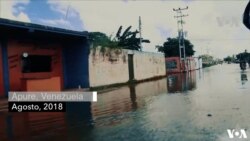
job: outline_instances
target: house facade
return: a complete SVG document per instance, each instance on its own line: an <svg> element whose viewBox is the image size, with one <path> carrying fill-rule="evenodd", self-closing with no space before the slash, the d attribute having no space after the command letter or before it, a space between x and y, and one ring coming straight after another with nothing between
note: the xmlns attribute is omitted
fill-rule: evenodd
<svg viewBox="0 0 250 141"><path fill-rule="evenodd" d="M71 89L80 87L85 88L89 87L88 58L89 51L88 32L81 32L57 28L39 25L8 20L6 19L0 19L0 92L0 97L6 97L9 91L58 91L66 89Z"/></svg>

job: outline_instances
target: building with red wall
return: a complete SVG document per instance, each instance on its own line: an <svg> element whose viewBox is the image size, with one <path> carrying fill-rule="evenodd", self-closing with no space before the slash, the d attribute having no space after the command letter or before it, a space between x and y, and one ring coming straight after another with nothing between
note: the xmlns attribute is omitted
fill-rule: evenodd
<svg viewBox="0 0 250 141"><path fill-rule="evenodd" d="M88 72L88 55L89 51L88 36L88 32L81 32L33 24L14 21L4 19L0 19L0 93L0 97L7 96L9 91L59 91L64 89L68 89L82 87L89 87Z"/></svg>
<svg viewBox="0 0 250 141"><path fill-rule="evenodd" d="M179 57L167 57L165 61L166 63L166 69L167 73L178 73L188 71L196 70L196 66L195 59L192 57L188 57L186 58L186 62L182 60L182 62Z"/></svg>

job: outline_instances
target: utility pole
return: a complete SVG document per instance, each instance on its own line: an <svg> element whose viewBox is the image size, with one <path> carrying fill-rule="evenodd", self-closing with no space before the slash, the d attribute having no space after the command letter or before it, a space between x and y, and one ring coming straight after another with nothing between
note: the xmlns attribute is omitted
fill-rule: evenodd
<svg viewBox="0 0 250 141"><path fill-rule="evenodd" d="M179 47L180 64L182 67L182 61L184 61L184 71L186 71L187 70L186 65L186 53L185 49L184 36L183 25L184 23L183 18L189 16L187 15L182 14L183 9L184 10L187 10L188 8L187 6L186 8L182 8L174 9L172 10L174 11L178 14L177 15L173 17L176 18L177 18L178 31Z"/></svg>
<svg viewBox="0 0 250 141"><path fill-rule="evenodd" d="M0 18L2 17L1 13L2 15L1 11L2 13L2 8L1 1L0 2Z"/></svg>
<svg viewBox="0 0 250 141"><path fill-rule="evenodd" d="M142 31L141 24L141 16L139 16L139 31L140 41L140 45L142 51L142 38L141 29Z"/></svg>

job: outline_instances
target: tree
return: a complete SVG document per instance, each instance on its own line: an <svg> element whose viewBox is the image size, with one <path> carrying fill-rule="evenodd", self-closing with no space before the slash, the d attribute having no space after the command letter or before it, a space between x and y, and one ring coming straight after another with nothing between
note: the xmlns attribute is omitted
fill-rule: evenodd
<svg viewBox="0 0 250 141"><path fill-rule="evenodd" d="M137 37L138 31L131 31L129 30L133 27L131 26L129 26L122 34L122 26L120 26L117 32L115 37L112 40L111 35L109 38L106 34L99 32L91 32L89 33L89 37L92 42L94 47L100 46L104 47L115 48L120 48L134 50L141 50L140 42L140 38ZM142 38L141 41L143 43L150 43L150 41Z"/></svg>
<svg viewBox="0 0 250 141"><path fill-rule="evenodd" d="M203 54L203 55L198 56L203 59L201 60L206 63L210 63L214 61L214 60L213 56L207 54Z"/></svg>
<svg viewBox="0 0 250 141"><path fill-rule="evenodd" d="M122 34L122 26L120 26L116 34L116 38L113 40L117 41L118 46L119 46L125 49L136 50L141 50L140 42L140 38L136 37L136 35L140 32L136 31L138 30L132 31L129 30L133 27L131 26L129 26ZM141 42L144 43L150 43L150 41L146 39L141 38Z"/></svg>
<svg viewBox="0 0 250 141"><path fill-rule="evenodd" d="M89 35L89 37L92 42L94 47L100 46L107 47L111 47L109 46L113 43L112 41L105 33L97 32L90 32Z"/></svg>
<svg viewBox="0 0 250 141"><path fill-rule="evenodd" d="M224 58L224 61L229 63L230 62L235 62L236 58L233 56L235 55L231 56L226 56L228 57Z"/></svg>
<svg viewBox="0 0 250 141"><path fill-rule="evenodd" d="M250 53L246 52L248 51L246 49L245 52L240 53L236 55L237 60L241 61L245 61L250 62Z"/></svg>
<svg viewBox="0 0 250 141"><path fill-rule="evenodd" d="M156 46L156 48L157 48L159 52L161 52L165 54L165 57L168 57L179 56L179 39L177 38L167 38L167 41L163 43L163 46L159 45ZM193 49L193 44L188 40L184 39L185 48L186 54L186 56L190 56L194 55L195 51Z"/></svg>

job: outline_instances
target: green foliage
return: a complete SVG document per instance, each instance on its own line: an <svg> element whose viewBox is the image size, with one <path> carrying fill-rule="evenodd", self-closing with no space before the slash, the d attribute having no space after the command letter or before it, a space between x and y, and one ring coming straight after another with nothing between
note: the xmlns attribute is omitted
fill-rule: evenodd
<svg viewBox="0 0 250 141"><path fill-rule="evenodd" d="M236 55L237 60L241 61L245 61L250 62L250 52L249 54L246 50L245 52L240 53Z"/></svg>
<svg viewBox="0 0 250 141"><path fill-rule="evenodd" d="M232 56L228 56L222 60L226 61L224 62L235 62L236 59L234 55Z"/></svg>
<svg viewBox="0 0 250 141"><path fill-rule="evenodd" d="M210 55L206 54L205 54L198 57L202 58L202 63L204 68L207 67L209 67L215 65L219 63L223 63L219 60L218 59L214 59L214 57Z"/></svg>
<svg viewBox="0 0 250 141"><path fill-rule="evenodd" d="M165 57L168 57L179 56L179 42L178 38L168 38L166 42L163 43L163 45L157 45L156 48L157 48L159 52L161 52L165 54ZM190 56L194 55L195 51L193 49L193 44L188 40L184 39L184 42L186 50L185 49L186 53L186 56Z"/></svg>
<svg viewBox="0 0 250 141"><path fill-rule="evenodd" d="M204 62L212 62L214 60L213 56L206 54L198 56L203 59L201 60Z"/></svg>
<svg viewBox="0 0 250 141"><path fill-rule="evenodd" d="M111 49L116 49L120 50L122 48L118 47L117 42L111 40L111 37L109 37L105 34L100 32L90 32L89 35L90 40L92 43L93 55L95 55L96 49L99 45L100 49L100 51L103 56L105 56L105 54L108 54L110 57L111 51L112 50L108 50ZM110 48L108 49L106 48Z"/></svg>
<svg viewBox="0 0 250 141"><path fill-rule="evenodd" d="M140 42L140 40L137 36L139 32L137 30L135 31L130 31L132 27L133 26L129 26L122 34L122 26L120 26L117 32L115 37L112 40L112 37L108 37L106 34L99 32L91 32L89 33L89 37L93 44L93 47L101 46L102 47L116 48L120 48L134 50L141 50ZM144 43L150 43L150 41L146 39L140 39L142 40L141 42Z"/></svg>
<svg viewBox="0 0 250 141"><path fill-rule="evenodd" d="M100 51L102 54L104 56L107 50L106 48L115 49L120 49L117 44L117 42L111 40L111 37L109 37L105 34L100 32L90 32L89 35L89 37L93 45L92 48L93 50L94 48L93 53L94 51L93 56L95 53L95 51L98 46L100 47ZM111 52L107 53L110 54L110 53Z"/></svg>
<svg viewBox="0 0 250 141"><path fill-rule="evenodd" d="M141 48L140 44L140 38L139 38L135 36L139 33L136 29L136 31L131 31L129 30L133 27L131 26L129 26L122 34L122 26L120 26L116 34L116 38L114 39L117 43L117 45L121 47L121 48L133 50L141 50ZM142 37L141 41L142 40L141 42L144 43L150 43L150 41L146 39L143 39Z"/></svg>
<svg viewBox="0 0 250 141"><path fill-rule="evenodd" d="M111 47L115 45L115 43L111 41L111 40L106 34L99 32L90 32L89 35L89 37L92 43L93 43L93 47L101 46L104 47Z"/></svg>

